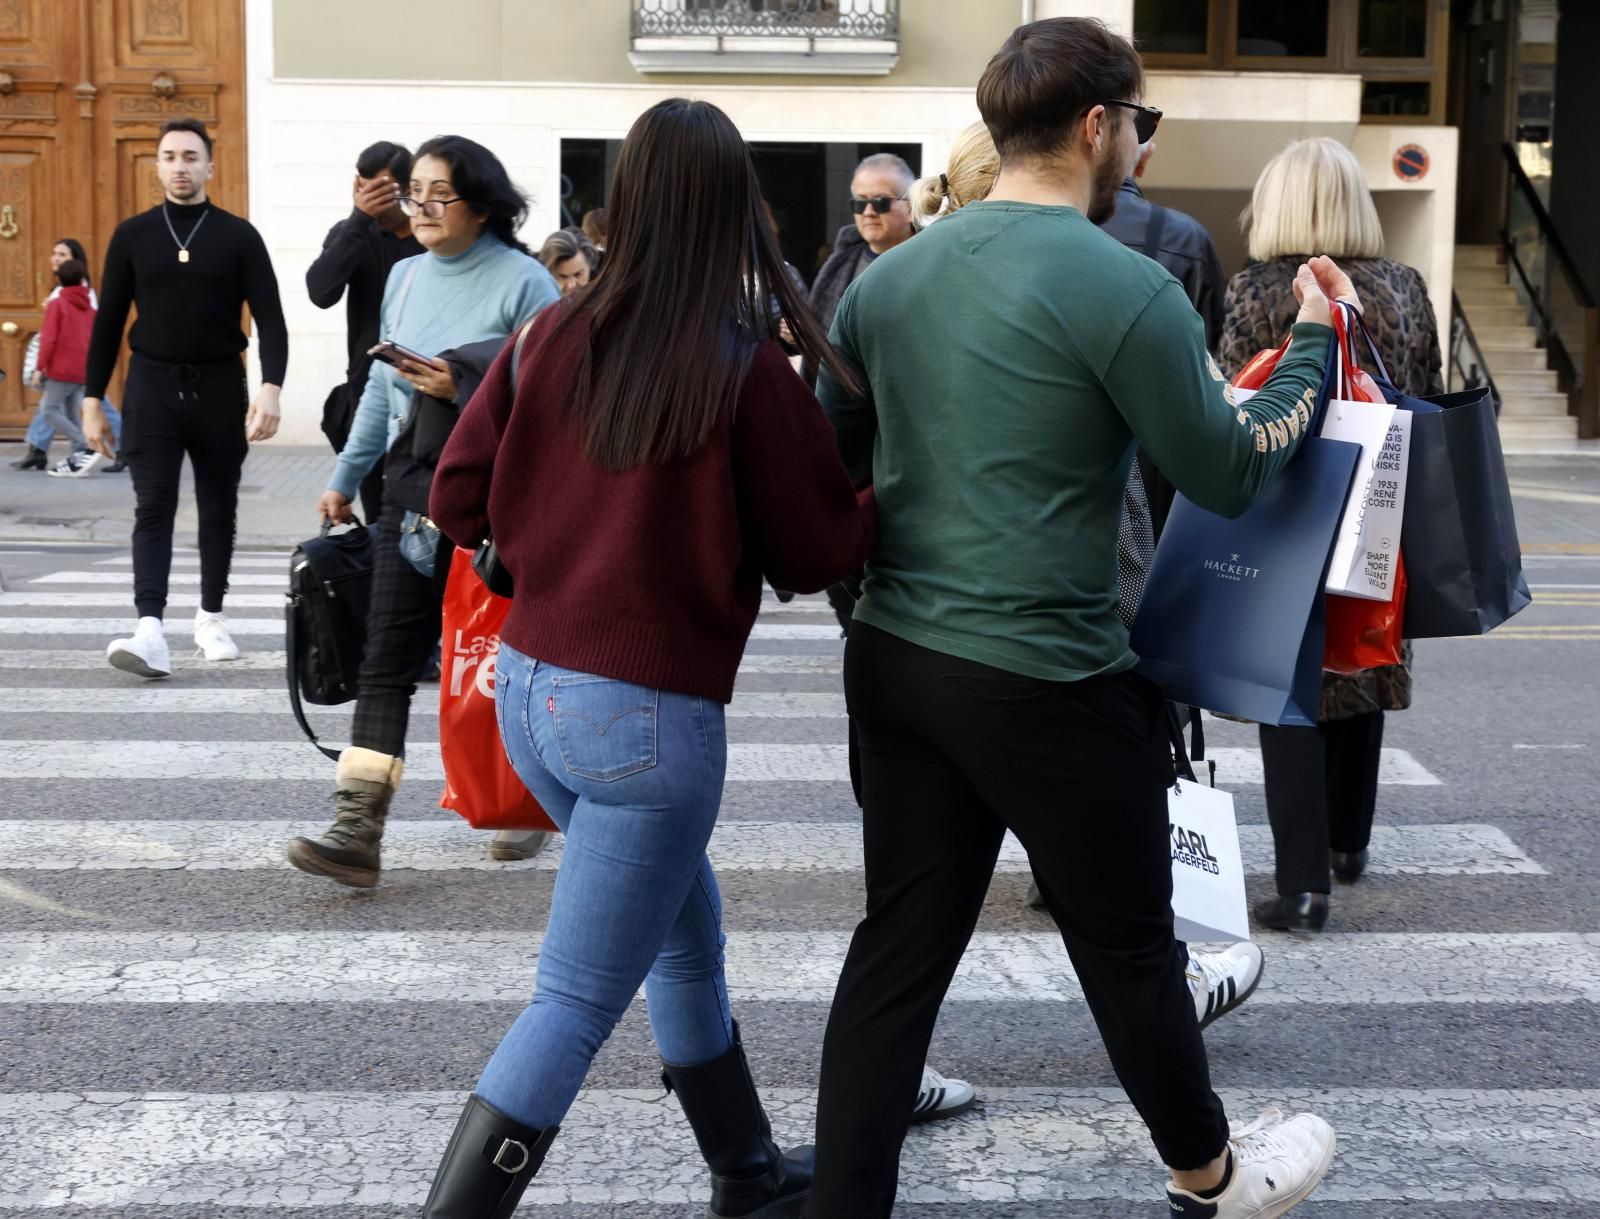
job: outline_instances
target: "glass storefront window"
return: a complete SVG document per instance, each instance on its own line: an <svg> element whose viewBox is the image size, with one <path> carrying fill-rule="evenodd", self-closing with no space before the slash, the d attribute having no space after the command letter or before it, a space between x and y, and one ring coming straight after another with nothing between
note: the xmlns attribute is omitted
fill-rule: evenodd
<svg viewBox="0 0 1600 1219"><path fill-rule="evenodd" d="M1205 55L1209 48L1209 5L1191 0L1134 0L1134 28L1142 54Z"/></svg>
<svg viewBox="0 0 1600 1219"><path fill-rule="evenodd" d="M1385 59L1424 58L1428 55L1427 35L1429 0L1358 0L1358 55L1362 58L1380 58Z"/></svg>
<svg viewBox="0 0 1600 1219"><path fill-rule="evenodd" d="M1362 114L1370 116L1395 116L1427 118L1431 112L1432 84L1428 81L1393 81L1381 80L1365 80L1362 93Z"/></svg>
<svg viewBox="0 0 1600 1219"><path fill-rule="evenodd" d="M1278 58L1326 58L1329 54L1329 0L1295 0L1291 4L1280 0L1238 0L1237 53L1241 57Z"/></svg>

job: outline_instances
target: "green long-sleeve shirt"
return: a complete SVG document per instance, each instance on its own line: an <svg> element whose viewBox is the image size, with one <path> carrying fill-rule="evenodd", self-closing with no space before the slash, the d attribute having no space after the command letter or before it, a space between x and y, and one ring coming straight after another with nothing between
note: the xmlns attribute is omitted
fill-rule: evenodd
<svg viewBox="0 0 1600 1219"><path fill-rule="evenodd" d="M1136 438L1180 491L1202 506L1228 516L1240 514L1295 451L1307 431L1331 333L1319 325L1294 326L1294 342L1264 390L1238 406L1206 350L1203 326L1180 285L1160 266L1105 235L1073 208L988 202L970 205L877 259L843 296L830 338L865 375L869 390L855 399L824 371L818 389L853 473L871 476L876 488L879 531L855 618L920 645L1026 676L1073 681L1137 664L1116 612L1118 516Z"/></svg>

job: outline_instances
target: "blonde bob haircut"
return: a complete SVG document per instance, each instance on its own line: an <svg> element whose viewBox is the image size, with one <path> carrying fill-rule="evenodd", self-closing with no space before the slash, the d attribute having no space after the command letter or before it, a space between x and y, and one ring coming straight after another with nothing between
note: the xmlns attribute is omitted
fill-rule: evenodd
<svg viewBox="0 0 1600 1219"><path fill-rule="evenodd" d="M1294 141L1268 163L1257 180L1250 204L1240 216L1241 227L1248 235L1248 257L1260 262L1289 255L1324 255L1336 258L1376 258L1383 254L1383 232L1361 165L1347 147L1329 136Z"/></svg>
<svg viewBox="0 0 1600 1219"><path fill-rule="evenodd" d="M914 184L909 195L914 221L921 227L942 216L948 216L967 204L986 198L992 189L1000 168L1000 159L991 135L982 121L971 124L958 135L953 143L945 172L924 177Z"/></svg>

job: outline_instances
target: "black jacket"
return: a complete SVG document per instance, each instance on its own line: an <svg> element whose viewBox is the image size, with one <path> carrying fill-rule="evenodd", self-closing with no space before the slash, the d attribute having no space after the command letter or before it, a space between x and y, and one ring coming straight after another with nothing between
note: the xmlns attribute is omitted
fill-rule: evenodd
<svg viewBox="0 0 1600 1219"><path fill-rule="evenodd" d="M1214 352L1221 337L1225 280L1211 237L1203 225L1185 213L1157 205L1143 195L1134 179L1128 178L1119 189L1115 213L1100 225L1107 233L1162 265L1181 283L1205 325L1207 348Z"/></svg>
<svg viewBox="0 0 1600 1219"><path fill-rule="evenodd" d="M494 338L465 345L439 353L437 358L449 365L457 387L456 399L451 403L423 393L415 394L411 411L384 458L384 497L407 509L426 514L432 477L445 443L462 410L478 390L493 361L504 348L508 339Z"/></svg>
<svg viewBox="0 0 1600 1219"><path fill-rule="evenodd" d="M413 236L397 237L383 230L376 221L356 208L348 217L330 228L321 253L306 271L306 285L311 302L321 309L330 308L345 297L347 318L347 383L351 390L349 408L352 412L366 381L370 363L366 353L379 339L381 303L389 272L399 260L426 252Z"/></svg>

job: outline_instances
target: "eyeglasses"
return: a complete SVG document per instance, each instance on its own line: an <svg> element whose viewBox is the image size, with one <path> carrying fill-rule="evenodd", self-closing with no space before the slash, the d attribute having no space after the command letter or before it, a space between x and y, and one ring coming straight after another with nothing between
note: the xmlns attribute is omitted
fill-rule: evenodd
<svg viewBox="0 0 1600 1219"><path fill-rule="evenodd" d="M864 214L870 206L875 213L880 215L889 213L895 202L903 200L907 197L874 196L865 198L859 197L852 197L850 203L852 213L859 215Z"/></svg>
<svg viewBox="0 0 1600 1219"><path fill-rule="evenodd" d="M402 213L409 217L413 217L419 214L431 219L438 219L442 218L448 205L463 200L460 198L419 200L409 197L399 197L396 202Z"/></svg>
<svg viewBox="0 0 1600 1219"><path fill-rule="evenodd" d="M1135 111L1134 119L1136 139L1141 144L1147 143L1152 138L1163 115L1163 111L1159 108L1121 100L1113 100L1102 103L1108 106L1117 106Z"/></svg>

